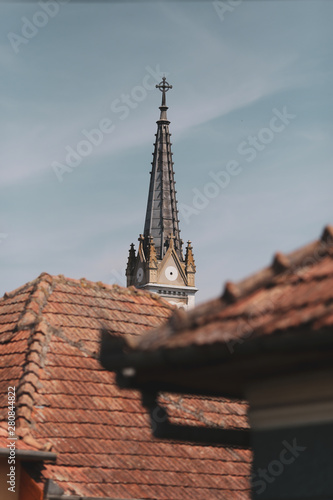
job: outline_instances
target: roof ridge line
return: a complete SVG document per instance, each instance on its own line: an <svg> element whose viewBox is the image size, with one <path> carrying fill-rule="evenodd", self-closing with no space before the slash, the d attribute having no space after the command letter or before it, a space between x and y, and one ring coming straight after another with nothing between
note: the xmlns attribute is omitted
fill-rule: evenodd
<svg viewBox="0 0 333 500"><path fill-rule="evenodd" d="M46 273L42 273L35 281L34 288L27 301L23 313L17 323L16 330L30 330L30 334L27 342L27 349L24 363L22 368L23 372L17 384L16 392L17 394L16 406L17 410L17 418L16 433L24 442L44 451L50 450L52 446L50 443L40 443L32 436L30 427L31 421L31 415L33 407L35 395L38 389L39 379L39 370L44 362L49 342L53 332L51 325L42 317L42 311L49 297L52 293L55 285L53 277Z"/></svg>
<svg viewBox="0 0 333 500"><path fill-rule="evenodd" d="M83 277L78 279L67 277L61 274L57 275L52 275L46 272L42 272L38 277L10 292L6 292L0 300L5 300L13 297L22 291L33 285L34 287L33 291L29 294L26 304L30 304L31 300L31 296L45 280L54 286L59 283L62 284L66 284L70 286L85 287L89 287L97 290L116 291L122 295L127 296L135 295L138 296L149 297L155 300L167 308L174 309L169 302L162 298L159 294L137 289L134 286L126 287L116 284L108 284L101 281L95 281L89 280ZM20 321L25 314L25 307L22 315L18 322ZM33 314L36 314L32 308Z"/></svg>
<svg viewBox="0 0 333 500"><path fill-rule="evenodd" d="M320 238L287 254L279 252L275 252L271 265L264 268L237 283L230 282L226 282L224 290L221 299L229 303L243 298L269 283L275 277L284 273L296 273L301 268L320 260L328 254L333 245L333 226L327 225L324 229Z"/></svg>
<svg viewBox="0 0 333 500"><path fill-rule="evenodd" d="M102 289L110 291L114 290L124 295L133 295L133 293L138 296L150 297L159 302L163 303L164 306L168 307L173 308L170 304L157 294L148 292L144 290L140 290L133 286L126 287L116 284L108 284L101 281L94 281L88 280L84 277L79 279L64 277L66 276L59 274L61 275L52 276L54 282L76 286L88 286L95 289Z"/></svg>
<svg viewBox="0 0 333 500"><path fill-rule="evenodd" d="M53 277L47 273L42 273L37 279L29 283L29 285L34 284L34 287L29 296L27 300L22 314L17 323L16 330L25 330L33 326L37 323L44 306L49 296L52 292L50 292L49 288L54 286ZM46 283L46 286L43 284Z"/></svg>
<svg viewBox="0 0 333 500"><path fill-rule="evenodd" d="M15 289L10 291L11 292L5 292L3 296L1 298L0 296L0 301L8 299L13 297L22 291L22 292L31 286L35 286L41 279L44 275L51 276L49 273L43 272L36 278Z"/></svg>

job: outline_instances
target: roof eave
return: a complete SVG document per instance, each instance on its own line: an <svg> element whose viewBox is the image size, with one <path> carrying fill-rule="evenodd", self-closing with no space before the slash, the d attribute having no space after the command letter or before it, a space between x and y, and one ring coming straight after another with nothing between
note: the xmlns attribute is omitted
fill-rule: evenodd
<svg viewBox="0 0 333 500"><path fill-rule="evenodd" d="M122 388L132 388L152 392L164 391L177 393L196 394L207 396L217 396L241 399L245 398L245 388L250 381L267 376L275 376L284 373L316 369L321 369L325 366L332 366L333 356L333 342L332 327L314 331L310 329L301 328L287 331L282 334L258 337L241 342L232 344L218 342L208 345L191 345L175 348L162 348L148 351L140 350L118 351L117 355L113 350L104 350L101 361L105 369L117 372L117 383Z"/></svg>

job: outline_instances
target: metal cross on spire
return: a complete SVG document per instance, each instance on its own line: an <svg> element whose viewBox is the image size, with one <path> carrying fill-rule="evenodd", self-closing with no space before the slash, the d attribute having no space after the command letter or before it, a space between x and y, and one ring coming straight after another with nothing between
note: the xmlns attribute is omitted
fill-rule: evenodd
<svg viewBox="0 0 333 500"><path fill-rule="evenodd" d="M166 95L165 97L166 92L170 89L172 89L172 85L168 85L170 84L166 81L166 77L164 76L159 84L156 84L156 88L158 88L162 93L162 106L165 106L166 104Z"/></svg>

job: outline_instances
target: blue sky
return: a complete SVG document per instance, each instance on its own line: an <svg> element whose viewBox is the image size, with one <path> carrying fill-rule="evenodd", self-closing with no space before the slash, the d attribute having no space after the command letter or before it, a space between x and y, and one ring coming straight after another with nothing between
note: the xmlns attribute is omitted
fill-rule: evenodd
<svg viewBox="0 0 333 500"><path fill-rule="evenodd" d="M0 64L2 69L0 83L0 267L0 293L11 290L38 276L42 272L123 284L129 246L143 230L154 139L161 95L154 87L164 72L173 87L168 96L182 238L192 240L197 267L198 303L219 294L226 280L238 280L270 263L275 251L288 252L318 237L326 224L333 222L332 190L333 180L331 145L332 139L333 35L331 27L333 2L316 0L215 2L99 3L67 3L51 0L48 9L40 3L0 3ZM89 134L96 142L83 152L74 168L65 162L68 151L76 151ZM67 171L56 176L54 164L66 165ZM91 135L102 124L106 132Z"/></svg>

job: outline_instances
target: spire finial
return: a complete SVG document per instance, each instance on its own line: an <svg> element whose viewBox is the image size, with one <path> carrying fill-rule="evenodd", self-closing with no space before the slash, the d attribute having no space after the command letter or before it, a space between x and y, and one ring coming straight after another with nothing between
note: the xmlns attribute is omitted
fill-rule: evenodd
<svg viewBox="0 0 333 500"><path fill-rule="evenodd" d="M156 88L158 88L162 93L162 102L161 106L166 106L166 92L170 89L172 89L172 85L171 85L166 81L166 77L164 76L163 76L162 80L163 81L158 84L156 84Z"/></svg>

